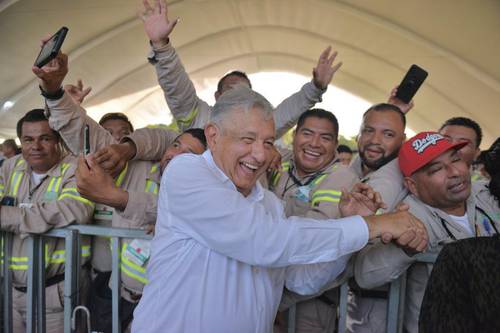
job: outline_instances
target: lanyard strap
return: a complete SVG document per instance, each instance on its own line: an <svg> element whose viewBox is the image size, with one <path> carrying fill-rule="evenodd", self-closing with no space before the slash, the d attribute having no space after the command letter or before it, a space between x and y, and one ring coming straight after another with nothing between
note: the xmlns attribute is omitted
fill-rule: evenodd
<svg viewBox="0 0 500 333"><path fill-rule="evenodd" d="M497 229L492 218L481 208L477 206L475 208L484 216L488 219L489 223L495 231L496 235L500 235L500 234ZM439 217L442 225L445 230L451 239L452 238L453 240L457 240L455 236L453 235L449 229L446 224L446 222L443 218ZM480 236L480 233L479 228L476 223L476 221L474 221L474 222L476 237Z"/></svg>
<svg viewBox="0 0 500 333"><path fill-rule="evenodd" d="M45 175L37 185L32 189L31 188L31 181L29 181L29 185L30 189L29 190L28 199L31 201L33 195L36 191L44 182L48 177L48 175Z"/></svg>
<svg viewBox="0 0 500 333"><path fill-rule="evenodd" d="M495 231L496 234L499 235L500 235L498 231L492 218L480 207L476 206L475 208L484 216L488 219L489 223Z"/></svg>

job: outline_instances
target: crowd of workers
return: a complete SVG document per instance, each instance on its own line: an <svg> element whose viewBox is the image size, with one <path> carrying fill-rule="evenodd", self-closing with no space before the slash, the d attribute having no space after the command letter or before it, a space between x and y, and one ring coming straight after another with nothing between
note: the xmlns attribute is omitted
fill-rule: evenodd
<svg viewBox="0 0 500 333"><path fill-rule="evenodd" d="M27 277L26 233L41 233L75 223L124 228L142 228L154 234L154 240L124 239L120 248L121 298L120 318L125 332L285 332L288 326L283 313L295 303L297 332L335 332L339 284L350 281L348 330L352 332L385 332L387 285L406 271L408 279L404 328L409 332L417 332L420 308L432 264L416 263L415 254L423 251L438 252L444 244L466 238L495 236L500 228L498 141L480 156L481 128L474 120L461 117L449 119L440 127L405 138L406 114L414 106L396 99L396 87L386 102L373 105L364 113L357 139L356 157L348 146L338 146L339 123L332 112L315 108L341 64L329 47L320 54L312 80L273 109L268 100L251 89L251 82L244 72L234 70L219 80L213 107L199 98L169 38L178 20L168 20L166 3L157 0L153 6L144 0L143 23L153 49L149 61L154 65L160 86L180 132L163 127L135 129L124 113L107 113L98 123L88 116L81 103L90 91L79 84L62 86L68 70L67 56L61 53L45 67L32 69L39 81L44 108L31 110L16 124L22 152L18 155L7 141L2 145L6 159L0 170L1 229L15 234L10 267L13 275L13 312L14 332L25 332ZM82 238L80 292L91 313L93 331L111 331L111 253L109 239L102 237ZM46 332L63 332L64 241L49 237L46 243ZM278 148L273 142L295 126L292 149ZM83 156L85 125L89 126L90 154ZM472 167L480 163L487 172L480 174Z"/></svg>

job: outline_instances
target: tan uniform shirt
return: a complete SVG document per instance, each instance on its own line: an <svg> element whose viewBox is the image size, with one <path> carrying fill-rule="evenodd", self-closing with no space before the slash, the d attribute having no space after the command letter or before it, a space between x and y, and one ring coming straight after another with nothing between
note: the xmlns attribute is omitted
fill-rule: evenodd
<svg viewBox="0 0 500 333"><path fill-rule="evenodd" d="M321 170L316 173L300 177L296 174L292 151L281 151L283 161L281 169L270 174L268 181L269 189L285 202L285 212L286 216L297 216L308 217L321 220L326 219L333 219L340 218L340 213L338 207L342 188L350 189L358 181L358 177L347 167L339 163L335 160ZM311 296L304 296L285 290L280 306L280 312L286 309L291 305L311 298ZM349 263L345 273L329 284L330 288L340 284L350 275L351 268ZM329 297L333 302L337 298L335 290L329 292ZM309 303L301 307L297 309L300 311L312 312L307 310ZM291 176L291 174L304 185L297 184ZM315 308L319 309L323 304L321 304Z"/></svg>
<svg viewBox="0 0 500 333"><path fill-rule="evenodd" d="M321 170L316 173L300 177L296 173L293 159L291 157L291 151L284 155L281 169L270 176L269 183L270 190L275 193L278 197L285 201L285 212L287 216L301 216L319 219L334 219L340 217L338 206L342 188L351 189L354 184L358 181L357 175L348 168L342 165L335 160ZM294 177L300 184L294 182Z"/></svg>
<svg viewBox="0 0 500 333"><path fill-rule="evenodd" d="M408 277L405 310L405 327L410 332L418 332L418 319L420 308L428 278L432 270L432 264L415 263L415 258L407 255L402 249L393 244L384 245L380 243L371 247L367 247L360 252L355 263L355 277L358 284L364 288L372 288L397 279L404 271L408 270ZM460 239L474 237L473 233L460 224L452 220L449 215L438 209L428 206L413 195L409 195L404 201L410 206L410 212L423 222L429 235L429 252L438 252L443 244ZM493 226L500 230L499 208L497 203L493 205L488 189L481 184L473 184L471 196L466 200L467 214L471 229L475 230L476 236L490 236L496 233Z"/></svg>
<svg viewBox="0 0 500 333"><path fill-rule="evenodd" d="M403 176L400 170L397 158L391 161L380 168L364 176L363 175L361 159L359 155L351 162L350 169L357 174L361 181L368 184L376 191L380 193L383 200L388 207L384 210L380 212L390 212L405 198L408 193L403 182Z"/></svg>
<svg viewBox="0 0 500 333"><path fill-rule="evenodd" d="M150 61L154 63L160 85L164 92L167 103L181 131L191 128L203 128L208 121L212 107L198 97L193 84L186 72L173 46L170 43L159 49L154 49ZM275 111L274 116L277 137L281 136L294 126L302 113L313 107L316 103L321 102L321 96L326 90L318 89L311 81L302 87L300 91L292 95L279 104Z"/></svg>
<svg viewBox="0 0 500 333"><path fill-rule="evenodd" d="M126 208L122 211L103 205L97 204L93 215L95 224L109 227L132 228L141 228L149 224L154 224L156 220L157 208L157 197L160 180L160 171L158 165L148 161L130 161L115 180L115 184L128 192L129 198ZM109 144L116 143L110 133L92 119L86 115L86 111L72 100L67 93L59 100L47 100L49 120L50 126L59 132L74 154L79 154L83 147L83 128L88 123L90 131L90 144L91 152L95 152ZM147 261L139 261L133 262L122 256L122 282L125 287L137 293L141 292L145 281L145 268ZM111 271L111 253L108 239L101 237L95 237L93 244L92 266L99 271ZM126 252L127 246L134 240L130 239L123 239L122 252ZM151 146L148 142L145 146ZM161 133L166 133L163 129Z"/></svg>
<svg viewBox="0 0 500 333"><path fill-rule="evenodd" d="M13 273L13 285L18 286L26 286L27 272L27 247L26 238L28 233L43 233L53 228L61 228L74 223L83 224L89 223L94 206L91 202L81 197L77 191L74 173L76 168L75 158L71 156L67 156L47 172L47 177L37 186L33 183L31 175L32 171L21 155L19 155L6 161L0 171L0 188L2 197L8 196L15 197L17 202L16 206L10 206L2 205L0 211L1 229L14 233L11 266ZM47 237L45 255L47 267L46 279L64 273L64 239L52 237ZM82 238L82 252L84 261L90 257L88 239Z"/></svg>
<svg viewBox="0 0 500 333"><path fill-rule="evenodd" d="M161 159L166 150L180 133L164 128L149 128L138 129L124 139L132 141L136 147L136 154L132 160L138 160L157 161Z"/></svg>

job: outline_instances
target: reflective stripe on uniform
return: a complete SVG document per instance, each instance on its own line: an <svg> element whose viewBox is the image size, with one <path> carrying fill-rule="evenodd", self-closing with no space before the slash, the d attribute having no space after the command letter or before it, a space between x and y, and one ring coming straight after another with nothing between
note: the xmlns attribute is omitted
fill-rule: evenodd
<svg viewBox="0 0 500 333"><path fill-rule="evenodd" d="M58 197L58 201L66 198L76 200L81 202L91 207L94 207L94 203L80 196L80 195L76 188L65 188L61 191L61 195Z"/></svg>
<svg viewBox="0 0 500 333"><path fill-rule="evenodd" d="M71 165L67 163L62 163L60 167L60 176L51 177L46 193L54 193L56 194L60 192L62 194L57 199L60 200L67 198L76 200L93 207L95 205L88 200L81 197L76 188L65 188L61 190L62 182L62 178ZM62 250L55 250L49 256L49 249L47 244L45 247L45 265L54 264L60 264L64 263L66 254L64 249ZM13 196L17 196L21 180L24 175L24 171L15 171L11 178L9 193ZM13 263L8 266L11 270L27 270L29 258L27 257L11 257L10 260ZM83 257L90 257L90 246L82 246L81 250ZM16 165L16 167L25 162L22 158Z"/></svg>
<svg viewBox="0 0 500 333"><path fill-rule="evenodd" d="M146 180L145 190L144 191L148 193L151 193L158 194L158 184L155 182L148 179L149 180Z"/></svg>
<svg viewBox="0 0 500 333"><path fill-rule="evenodd" d="M189 127L192 123L194 119L198 114L199 113L198 108L198 106L197 106L185 117L180 117L176 119L176 123L178 124L179 128L185 127Z"/></svg>
<svg viewBox="0 0 500 333"><path fill-rule="evenodd" d="M341 193L340 191L332 190L317 190L319 191L315 191L312 195L311 205L313 206L317 206L320 202L327 202L338 203L340 200Z"/></svg>
<svg viewBox="0 0 500 333"><path fill-rule="evenodd" d="M121 256L120 254L121 260L121 268L124 274L135 280L136 280L144 284L145 284L149 283L146 277L146 269L130 261L124 256L124 252L126 251L127 245L128 244L123 244L122 247Z"/></svg>
<svg viewBox="0 0 500 333"><path fill-rule="evenodd" d="M281 163L281 167L280 170L275 171L271 178L271 184L272 186L276 186L281 176L282 172L286 172L289 170L290 166L290 162L288 161Z"/></svg>
<svg viewBox="0 0 500 333"><path fill-rule="evenodd" d="M159 186L157 183L151 180L147 179L146 181L145 188L144 192L158 194ZM150 174L153 174L157 172L159 167L158 168L158 164L153 164L150 170Z"/></svg>
<svg viewBox="0 0 500 333"><path fill-rule="evenodd" d="M115 185L118 187L120 187L123 182L123 181L128 169L128 163L127 163L124 168L120 173L118 177L115 182Z"/></svg>
<svg viewBox="0 0 500 333"><path fill-rule="evenodd" d="M28 257L12 257L8 260L12 263L10 265L9 263L9 268L13 270L27 270L28 268Z"/></svg>

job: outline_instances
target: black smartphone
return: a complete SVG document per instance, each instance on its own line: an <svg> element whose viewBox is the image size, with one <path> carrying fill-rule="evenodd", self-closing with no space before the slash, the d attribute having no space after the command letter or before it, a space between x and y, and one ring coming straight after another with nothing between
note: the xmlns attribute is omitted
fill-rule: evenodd
<svg viewBox="0 0 500 333"><path fill-rule="evenodd" d="M47 64L50 61L56 57L65 39L68 29L67 27L63 27L57 31L43 46L36 60L34 65L40 68Z"/></svg>
<svg viewBox="0 0 500 333"><path fill-rule="evenodd" d="M4 196L1 201L0 204L0 205L5 206L13 206L13 207L17 206L17 199L15 197L9 196Z"/></svg>
<svg viewBox="0 0 500 333"><path fill-rule="evenodd" d="M84 156L87 156L90 152L90 131L89 126L87 123L84 128L84 143L83 152Z"/></svg>
<svg viewBox="0 0 500 333"><path fill-rule="evenodd" d="M417 65L413 64L408 71L398 87L396 97L405 103L409 103L412 99L428 75L428 72L423 69Z"/></svg>

